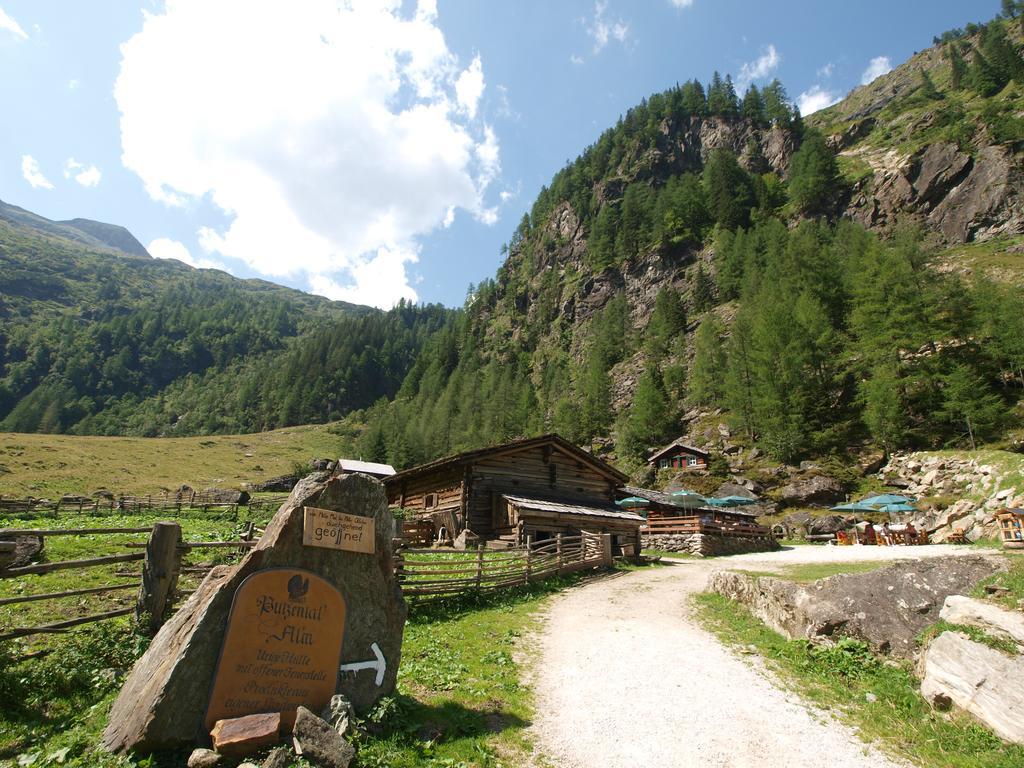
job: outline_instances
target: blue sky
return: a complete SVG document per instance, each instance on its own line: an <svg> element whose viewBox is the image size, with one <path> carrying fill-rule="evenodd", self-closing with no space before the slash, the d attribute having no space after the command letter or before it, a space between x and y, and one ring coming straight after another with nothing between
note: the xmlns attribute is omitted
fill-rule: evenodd
<svg viewBox="0 0 1024 768"><path fill-rule="evenodd" d="M156 255L270 280L338 299L388 307L400 297L459 306L469 284L494 275L504 243L543 183L641 98L695 76L706 82L715 69L761 84L777 76L807 112L826 104L925 47L943 30L995 16L999 0L917 0L838 2L724 0L564 1L432 0L407 1L261 0L104 0L92 4L46 0L0 0L0 104L0 199L55 219L85 217L125 225Z"/></svg>

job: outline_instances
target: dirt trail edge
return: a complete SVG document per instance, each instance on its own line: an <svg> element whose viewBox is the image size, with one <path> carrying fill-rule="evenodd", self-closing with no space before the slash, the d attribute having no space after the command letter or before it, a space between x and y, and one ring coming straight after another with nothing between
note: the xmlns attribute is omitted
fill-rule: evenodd
<svg viewBox="0 0 1024 768"><path fill-rule="evenodd" d="M895 768L906 764L889 759L859 739L852 729L802 704L796 695L777 688L757 657L740 655L728 649L697 625L687 601L692 594L703 590L710 571L739 565L738 557L728 563L680 562L661 568L627 573L574 588L551 602L542 634L533 682L537 695L534 735L541 754L560 768L615 768L697 766L816 768ZM785 552L763 559L764 565L786 562Z"/></svg>

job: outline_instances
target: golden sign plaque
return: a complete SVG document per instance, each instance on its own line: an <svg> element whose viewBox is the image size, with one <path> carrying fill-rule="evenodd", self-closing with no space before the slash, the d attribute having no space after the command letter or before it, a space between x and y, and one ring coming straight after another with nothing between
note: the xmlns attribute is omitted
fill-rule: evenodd
<svg viewBox="0 0 1024 768"><path fill-rule="evenodd" d="M329 702L337 686L345 622L346 606L340 592L326 580L308 571L288 568L278 568L257 572L247 577L235 592L205 719L207 731L217 720L259 713L281 712L283 721L290 727L299 704L319 713Z"/></svg>
<svg viewBox="0 0 1024 768"><path fill-rule="evenodd" d="M303 545L371 554L375 553L374 518L358 516L335 511L304 506Z"/></svg>

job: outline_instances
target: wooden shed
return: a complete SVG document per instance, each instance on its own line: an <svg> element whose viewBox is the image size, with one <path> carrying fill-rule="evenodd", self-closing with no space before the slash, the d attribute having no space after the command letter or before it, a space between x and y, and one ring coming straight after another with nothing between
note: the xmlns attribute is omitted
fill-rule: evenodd
<svg viewBox="0 0 1024 768"><path fill-rule="evenodd" d="M648 463L657 469L707 470L710 454L698 448L677 441L657 451L649 456Z"/></svg>
<svg viewBox="0 0 1024 768"><path fill-rule="evenodd" d="M528 536L536 542L563 533L612 533L614 549L639 551L639 530L644 518L615 506L616 491L628 480L625 474L553 433L455 455L397 473L384 481L390 507L403 509L407 518L432 520L436 532L443 528L452 540L467 529L482 539L500 545L522 545Z"/></svg>
<svg viewBox="0 0 1024 768"><path fill-rule="evenodd" d="M999 523L1001 536L1004 548L1009 549L1024 549L1024 509L1005 509L995 516Z"/></svg>

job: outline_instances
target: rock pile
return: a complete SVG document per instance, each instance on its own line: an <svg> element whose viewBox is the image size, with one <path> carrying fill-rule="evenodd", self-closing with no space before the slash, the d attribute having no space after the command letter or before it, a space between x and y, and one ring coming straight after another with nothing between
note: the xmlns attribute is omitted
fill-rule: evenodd
<svg viewBox="0 0 1024 768"><path fill-rule="evenodd" d="M904 488L908 495L926 498L930 497L959 496L959 500L941 509L933 509L912 519L916 527L929 533L931 542L943 543L959 530L971 541L997 537L999 532L995 514L1005 507L1024 507L1024 487L1007 486L1008 479L1002 475L998 468L973 458L939 457L930 454L895 454L881 470L881 475L889 485Z"/></svg>

